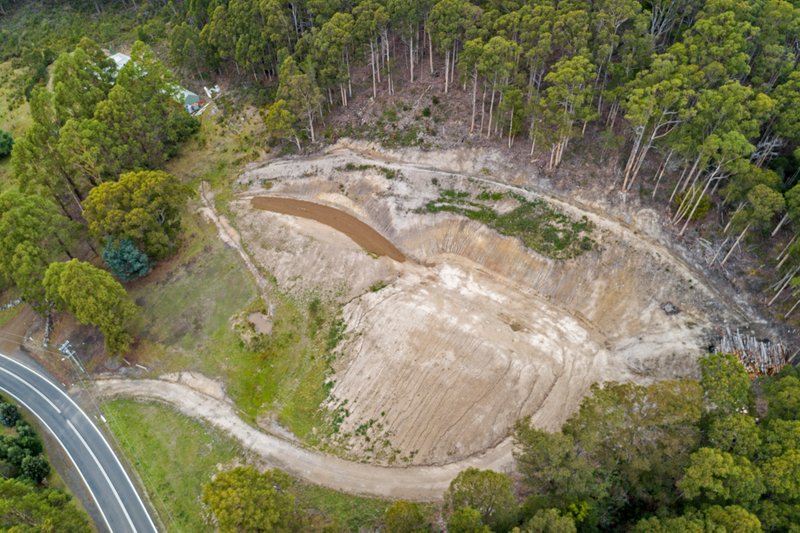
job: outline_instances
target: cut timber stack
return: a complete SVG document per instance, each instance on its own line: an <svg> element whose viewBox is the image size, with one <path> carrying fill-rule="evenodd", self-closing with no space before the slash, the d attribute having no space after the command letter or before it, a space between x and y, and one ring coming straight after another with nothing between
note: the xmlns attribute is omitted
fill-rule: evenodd
<svg viewBox="0 0 800 533"><path fill-rule="evenodd" d="M737 327L735 333L731 331L727 326L720 342L719 351L723 353L730 353L738 356L750 374L761 375L771 375L779 371L786 363L786 348L782 343L758 339L754 336L741 333Z"/></svg>

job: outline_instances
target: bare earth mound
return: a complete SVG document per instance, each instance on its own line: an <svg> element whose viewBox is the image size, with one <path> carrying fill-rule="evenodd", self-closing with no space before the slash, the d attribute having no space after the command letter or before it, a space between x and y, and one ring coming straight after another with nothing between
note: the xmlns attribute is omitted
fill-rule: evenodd
<svg viewBox="0 0 800 533"><path fill-rule="evenodd" d="M471 159L457 153L438 153L443 169L403 162L402 154L381 154L336 147L318 158L280 159L245 173L239 181L246 190L232 205L242 238L253 257L275 275L281 288L298 291L314 289L334 290L343 303L348 336L340 349L329 408L346 415L335 439L355 456L385 463L438 464L455 461L500 444L518 418L530 415L538 426L555 430L577 407L593 382L609 380L646 380L695 374L695 357L703 351L711 324L739 319L714 303L718 296L663 247L614 222L563 203L556 206L576 219L586 215L595 225L593 249L573 259L556 261L526 248L518 238L503 236L477 221L452 213L427 214L420 209L446 189L476 193L513 192L534 198L525 191L488 178L486 169L496 168L490 157ZM269 194L326 205L368 224L400 250L405 263L367 254L358 243L318 221L251 208L251 199ZM668 316L660 306L673 302L682 312ZM437 154L426 153L411 160L436 160ZM254 185L271 179L269 193ZM643 212L642 221L649 223L651 214Z"/></svg>

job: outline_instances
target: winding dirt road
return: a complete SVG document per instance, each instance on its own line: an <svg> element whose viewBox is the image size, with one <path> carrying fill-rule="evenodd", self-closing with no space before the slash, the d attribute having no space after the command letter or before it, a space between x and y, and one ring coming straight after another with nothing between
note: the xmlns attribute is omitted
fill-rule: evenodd
<svg viewBox="0 0 800 533"><path fill-rule="evenodd" d="M308 481L344 492L385 498L433 501L439 500L452 479L463 469L470 467L508 472L512 465L512 441L508 438L483 454L442 466L385 467L353 462L306 449L296 444L262 432L242 421L229 401L203 393L183 383L161 380L102 379L93 383L93 393L108 397L130 397L160 401L170 405L189 417L204 420L240 441L244 447L255 453L270 465Z"/></svg>

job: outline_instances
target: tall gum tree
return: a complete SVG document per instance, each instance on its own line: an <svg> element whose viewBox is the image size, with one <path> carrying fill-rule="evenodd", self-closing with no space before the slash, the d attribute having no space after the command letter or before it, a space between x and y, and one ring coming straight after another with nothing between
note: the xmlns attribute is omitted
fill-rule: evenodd
<svg viewBox="0 0 800 533"><path fill-rule="evenodd" d="M319 113L320 106L322 102L322 95L319 88L311 77L300 69L292 56L288 56L282 64L279 75L279 85L277 93L278 98L285 100L289 111L300 120L305 120L311 143L316 142L314 122Z"/></svg>
<svg viewBox="0 0 800 533"><path fill-rule="evenodd" d="M547 166L548 170L554 170L560 163L570 140L575 134L575 121L588 121L594 112L592 103L593 85L595 69L589 58L579 55L560 60L546 76L545 81L548 85L541 102L542 118L546 128L551 132L550 153Z"/></svg>

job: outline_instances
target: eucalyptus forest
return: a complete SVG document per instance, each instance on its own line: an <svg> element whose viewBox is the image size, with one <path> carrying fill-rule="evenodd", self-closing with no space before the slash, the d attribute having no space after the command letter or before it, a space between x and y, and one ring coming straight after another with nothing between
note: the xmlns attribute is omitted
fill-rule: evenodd
<svg viewBox="0 0 800 533"><path fill-rule="evenodd" d="M768 0L0 0L0 338L33 359L100 415L143 487L161 530L543 532L605 531L706 532L800 531L800 374L797 370L800 270L800 1ZM305 478L293 458L275 462L211 415L195 415L152 392L127 401L100 392L102 380L178 383L224 402L243 425L327 460L399 470L419 467L438 494L362 487ZM0 530L87 531L89 522L70 500L75 481L55 482L36 432L15 413L0 451ZM445 406L471 406L428 439L429 415L394 395L362 392L392 372L390 384L430 373L448 377L410 387ZM265 197L310 201L343 212L354 221L276 209L255 210ZM547 402L563 371L589 345L589 371ZM475 450L458 428L470 419L481 421L493 442ZM503 372L470 366L462 356L494 348ZM492 391L506 388L523 398L504 410ZM407 296L381 320L364 318ZM425 355L391 366L413 349ZM408 309L435 309L418 320ZM86 354L69 353L69 339ZM398 255L380 252L385 240Z"/></svg>

